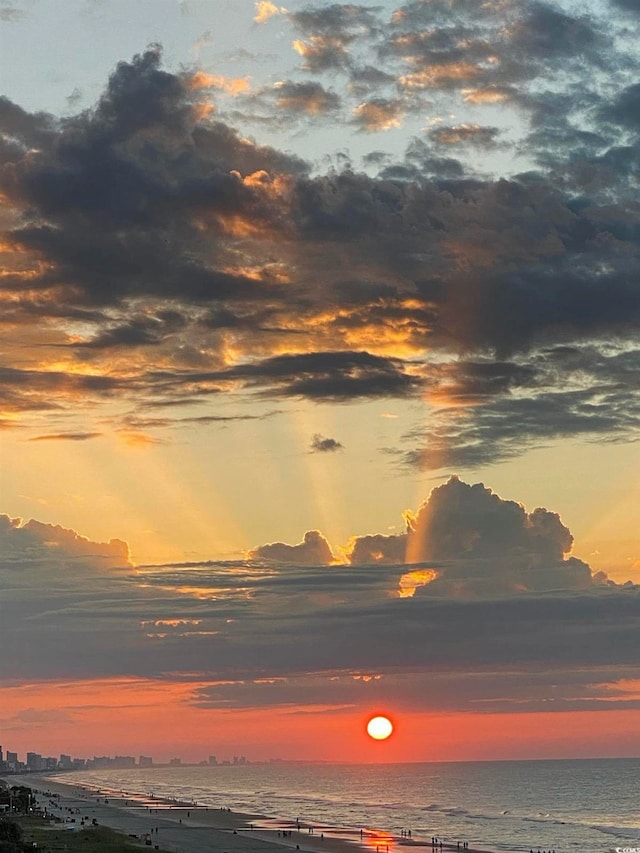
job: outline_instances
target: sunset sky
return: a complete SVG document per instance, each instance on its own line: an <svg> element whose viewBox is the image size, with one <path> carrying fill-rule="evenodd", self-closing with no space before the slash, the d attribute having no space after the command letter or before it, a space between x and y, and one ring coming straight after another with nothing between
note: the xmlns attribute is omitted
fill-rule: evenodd
<svg viewBox="0 0 640 853"><path fill-rule="evenodd" d="M210 754L367 761L640 755L640 53L639 0L379 0L372 5L222 0L0 0L0 664L0 744L21 753L130 754L198 761ZM397 725L389 741L374 744L363 732L368 714L387 711Z"/></svg>

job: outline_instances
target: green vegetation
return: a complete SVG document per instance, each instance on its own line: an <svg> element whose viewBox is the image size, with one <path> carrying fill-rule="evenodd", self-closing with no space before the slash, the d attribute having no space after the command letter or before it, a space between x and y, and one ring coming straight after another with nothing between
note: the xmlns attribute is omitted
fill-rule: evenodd
<svg viewBox="0 0 640 853"><path fill-rule="evenodd" d="M2 818L0 820L0 853L22 853L23 848L22 841L22 831L20 826L14 821Z"/></svg>
<svg viewBox="0 0 640 853"><path fill-rule="evenodd" d="M142 842L136 843L125 836L107 827L95 826L70 831L67 824L50 822L39 816L29 815L15 817L12 822L18 824L22 834L21 844L15 849L5 849L0 841L0 853L25 853L35 851L39 853L139 853L146 848Z"/></svg>
<svg viewBox="0 0 640 853"><path fill-rule="evenodd" d="M33 794L30 788L23 786L11 786L4 780L0 780L0 805L8 807L11 811L0 818L0 853L140 853L143 848L147 848L143 841L136 841L107 827L95 825L83 827L79 825L60 822L60 818L46 819L42 814L31 812L34 802Z"/></svg>

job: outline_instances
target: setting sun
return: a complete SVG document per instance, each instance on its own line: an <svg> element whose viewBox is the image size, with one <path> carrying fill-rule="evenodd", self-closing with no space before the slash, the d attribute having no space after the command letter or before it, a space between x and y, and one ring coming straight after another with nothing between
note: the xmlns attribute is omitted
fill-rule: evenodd
<svg viewBox="0 0 640 853"><path fill-rule="evenodd" d="M368 721L367 726L367 732L370 737L376 740L386 740L393 732L393 726L390 720L384 716L375 716Z"/></svg>

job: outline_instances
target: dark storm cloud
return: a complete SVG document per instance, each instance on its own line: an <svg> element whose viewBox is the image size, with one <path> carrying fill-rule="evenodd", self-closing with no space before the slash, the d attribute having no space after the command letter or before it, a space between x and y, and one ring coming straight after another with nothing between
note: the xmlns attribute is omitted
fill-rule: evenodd
<svg viewBox="0 0 640 853"><path fill-rule="evenodd" d="M438 710L540 711L540 696L551 698L544 710L608 709L634 707L635 697L625 690L625 680L632 682L638 665L637 621L640 610L639 588L590 577L588 567L567 555L572 536L556 514L539 508L531 512L484 489L454 480L436 489L409 522L419 545L435 558L408 565L404 562L331 566L331 548L319 531L309 531L298 545L276 543L254 550L254 560L143 567L134 575L128 567L126 547L122 542L93 543L66 529L33 522L23 526L5 517L0 571L4 621L9 651L0 664L3 677L24 679L139 675L199 682L192 701L202 706L235 708L316 704L324 685L323 702L337 708L370 703L377 694L393 692L398 707Z"/></svg>
<svg viewBox="0 0 640 853"><path fill-rule="evenodd" d="M295 124L304 129L325 122L332 116L340 115L343 103L341 96L331 88L327 88L319 82L314 80L299 81L291 80L281 80L272 85L242 94L224 110L224 118L238 124L246 124L287 132Z"/></svg>
<svg viewBox="0 0 640 853"><path fill-rule="evenodd" d="M401 360L378 357L365 352L320 352L295 355L278 356L249 365L238 366L215 376L219 379L241 379L249 385L272 385L279 395L290 397L307 397L311 399L341 400L385 396L408 396L418 392L421 384L419 380L407 373Z"/></svg>
<svg viewBox="0 0 640 853"><path fill-rule="evenodd" d="M156 345L178 330L184 328L186 322L183 316L177 312L167 311L151 317L147 316L135 317L124 324L106 328L91 340L75 346L99 349L105 348Z"/></svg>
<svg viewBox="0 0 640 853"><path fill-rule="evenodd" d="M435 179L439 183L449 180L456 180L464 178L466 173L463 163L456 158L441 156L443 152L421 139L414 138L407 147L404 163L387 165L381 172L379 177L384 180L421 181L427 178Z"/></svg>
<svg viewBox="0 0 640 853"><path fill-rule="evenodd" d="M348 556L352 565L387 564L403 564L407 557L407 534L389 535L376 533L355 537L351 545L351 549Z"/></svg>
<svg viewBox="0 0 640 853"><path fill-rule="evenodd" d="M499 128L464 124L456 126L445 126L434 128L428 132L429 138L437 145L443 146L452 145L468 145L480 148L492 148L499 144L498 139L500 133Z"/></svg>
<svg viewBox="0 0 640 853"><path fill-rule="evenodd" d="M322 453L333 452L343 449L343 445L335 439L330 437L325 437L318 433L315 433L312 439L311 445L312 452L318 452Z"/></svg>
<svg viewBox="0 0 640 853"><path fill-rule="evenodd" d="M466 710L478 713L494 713L583 710L607 710L614 702L617 709L639 709L640 701L634 693L626 691L624 681L633 682L635 673L632 667L621 667L614 670L591 670L587 673L568 670L551 674L531 668L522 672L473 670L457 674L431 670L427 673L344 673L329 675L290 676L215 684L199 688L194 693L193 702L200 707L235 708L299 707L305 705L332 706L336 708L373 707L395 696L394 708L405 710L454 711Z"/></svg>
<svg viewBox="0 0 640 853"><path fill-rule="evenodd" d="M605 351L604 341L632 342L640 319L638 276L640 218L634 201L640 179L633 60L615 23L531 1L518 6L506 21L495 5L456 1L404 4L390 19L376 6L322 5L284 16L299 36L303 61L337 52L347 72L347 87L333 92L324 79L286 80L267 94L239 92L240 111L251 112L252 97L272 120L277 99L286 122L294 114L313 123L342 116L351 128L376 132L425 111L423 92L436 99L429 116L443 105L438 91L480 110L493 105L528 123L530 170L508 180L475 176L464 156L478 144L488 156L503 141L493 122L432 124L410 143L400 162L376 149L366 163L380 175L355 174L348 159L321 175L290 154L256 144L223 122L209 98L226 105L223 78L162 70L158 47L117 66L96 106L68 119L28 113L5 99L0 101L4 148L0 182L8 201L1 287L11 295L3 321L18 340L18 326L44 321L60 333L54 343L71 360L68 373L48 366L54 345L29 369L4 371L3 394L12 412L65 405L75 398L135 396L141 406L171 405L228 392L334 401L426 394L429 401L449 404L433 416L435 427L411 437L405 460L430 467L509 457L538 442L560 435L626 436L637 425L634 388L626 415L615 382L631 383ZM560 344L581 348L583 386L567 388L563 371L542 353ZM75 372L78 362L93 368L90 377ZM523 423L520 445L512 425L516 417Z"/></svg>
<svg viewBox="0 0 640 853"><path fill-rule="evenodd" d="M70 374L58 371L46 370L22 370L5 367L0 369L0 398L6 410L19 412L25 410L62 408L65 402L79 397L90 396L101 398L111 397L123 387L122 381L103 375L81 374Z"/></svg>
<svg viewBox="0 0 640 853"><path fill-rule="evenodd" d="M268 560L283 563L291 563L301 565L329 565L334 558L329 545L324 536L318 530L306 531L302 542L296 545L289 545L281 542L262 545L252 550L249 555L251 559L260 560Z"/></svg>
<svg viewBox="0 0 640 853"><path fill-rule="evenodd" d="M4 96L0 96L0 123L6 136L3 137L2 145L21 144L35 147L45 144L50 143L52 135L55 131L57 123L53 117L44 113L30 114Z"/></svg>
<svg viewBox="0 0 640 853"><path fill-rule="evenodd" d="M251 279L217 270L214 262L223 262L225 223L248 217L255 227L275 227L275 213L259 182L251 185L241 177L263 169L296 173L304 168L301 162L271 149L255 146L221 123L198 124L197 92L190 91L190 78L161 71L159 50L151 49L131 62L119 64L95 109L58 123L58 133L44 138L36 156L25 157L3 175L3 185L11 203L30 209L31 222L13 229L11 240L20 247L41 253L55 264L29 285L47 288L63 281L89 302L114 302L127 296L146 293L211 300L227 297L259 297L262 292ZM29 141L43 118L27 119L17 107L4 103L10 132ZM204 241L200 225L206 221L212 239Z"/></svg>
<svg viewBox="0 0 640 853"><path fill-rule="evenodd" d="M406 533L393 536L365 536L353 538L348 556L352 564L399 563L437 563L427 584L420 587L419 594L457 597L510 594L527 591L534 592L589 589L593 583L589 567L581 561L567 556L573 543L573 537L556 514L540 507L529 513L518 503L503 500L481 484L470 486L453 476L447 483L434 489L415 515L405 513Z"/></svg>
<svg viewBox="0 0 640 853"><path fill-rule="evenodd" d="M266 396L305 397L311 399L344 400L392 395L405 396L417 393L422 384L419 379L404 372L402 360L377 357L365 352L320 352L278 356L234 367L227 370L203 373L189 372L155 372L147 377L148 382L164 392L174 393L184 386L208 391L218 391L230 383L239 384L249 389L260 388Z"/></svg>
<svg viewBox="0 0 640 853"><path fill-rule="evenodd" d="M395 77L378 67L367 65L366 66L355 68L351 71L349 87L357 96L369 95L373 93L379 92L382 87L389 86L394 83Z"/></svg>
<svg viewBox="0 0 640 853"><path fill-rule="evenodd" d="M308 9L290 14L289 18L295 29L304 38L294 42L294 47L303 59L303 67L310 72L322 72L332 70L344 70L351 65L350 51L359 40L373 35L380 26L378 15L379 7L370 7L353 4L332 4Z"/></svg>
<svg viewBox="0 0 640 853"><path fill-rule="evenodd" d="M599 27L587 16L566 13L551 4L536 2L522 2L505 23L504 12L494 4L460 3L433 3L420 0L401 7L392 17L387 40L379 48L383 56L391 55L404 61L410 70L399 78L401 84L410 88L456 89L462 84L478 86L492 86L553 76L555 71L577 72L587 63L599 68L608 65L612 42L604 27Z"/></svg>
<svg viewBox="0 0 640 853"><path fill-rule="evenodd" d="M636 132L640 131L640 83L636 83L626 88L609 104L601 108L600 114L603 119L614 123L628 130Z"/></svg>
<svg viewBox="0 0 640 853"><path fill-rule="evenodd" d="M328 113L337 110L341 103L340 97L334 92L327 90L317 82L311 81L300 83L286 81L279 85L275 91L276 102L279 108L308 115L319 115Z"/></svg>
<svg viewBox="0 0 640 853"><path fill-rule="evenodd" d="M300 41L294 43L297 50L303 58L302 69L314 73L345 68L348 64L348 53L345 47L344 39L337 37L327 37L312 35L308 41Z"/></svg>
<svg viewBox="0 0 640 853"><path fill-rule="evenodd" d="M371 40L383 36L383 23L380 14L382 7L366 6L351 4L326 4L288 14L289 19L293 26L295 33L302 37L293 41L293 46L302 58L302 67L307 71L315 73L332 72L351 72L359 67L354 61L354 52L364 45L365 50Z"/></svg>
<svg viewBox="0 0 640 853"><path fill-rule="evenodd" d="M459 361L441 372L441 381L434 386L440 407L427 427L420 425L406 434L405 440L414 447L401 456L407 464L427 469L474 467L515 457L522 452L522 447L540 447L555 439L572 438L592 438L607 441L633 440L640 426L640 389L637 378L640 355L637 349L609 347L565 347L543 351L526 365L474 364ZM512 394L519 389L526 389L526 393Z"/></svg>
<svg viewBox="0 0 640 853"><path fill-rule="evenodd" d="M616 419L607 412L598 412L598 406L594 406L592 413L575 412L575 400L557 399L552 396L534 401L514 402L502 402L485 408L474 416L456 421L455 417L441 418L437 430L419 429L407 434L406 440L415 446L407 452L398 451L404 464L427 470L450 469L454 467L474 468L514 458L522 454L524 446L529 449L548 446L553 439L603 436L601 440L631 439L638 426L638 411L631 417L622 415ZM547 416L548 422L539 420Z"/></svg>
<svg viewBox="0 0 640 853"><path fill-rule="evenodd" d="M389 599L371 597L371 585L362 585L357 597L347 584L342 587L330 568L323 568L332 583L319 585L315 576L303 569L289 573L286 586L280 583L269 592L270 581L256 589L254 607L231 608L234 624L225 632L223 668L215 672L219 678L230 674L233 679L275 677L316 672L334 676L341 672L372 673L423 673L447 670L454 679L464 680L464 673L473 668L515 668L525 673L531 668L547 667L550 673L569 667L633 666L638 660L634 626L640 604L636 590L602 591L573 596L566 594L465 602L419 596ZM244 644L260 649L260 663L243 651ZM387 580L399 578L402 568L388 569ZM169 642L164 649L170 654L173 650ZM370 568L366 570L372 577L378 571Z"/></svg>
<svg viewBox="0 0 640 853"><path fill-rule="evenodd" d="M485 225L479 221L462 225L458 235L461 259L468 255L473 271L448 284L441 315L442 325L474 347L491 347L504 354L529 347L535 338L543 338L546 330L561 336L565 330L569 338L623 331L630 316L638 317L640 294L634 283L636 215L626 216L621 210L613 213L609 225L618 233L621 244L626 242L631 253L619 253L607 239L593 210L577 211L548 187L524 186L516 182L501 182L493 186L478 186L460 194L480 203L485 217ZM484 271L483 250L492 254L490 279ZM597 260L604 253L613 263L606 271L599 267ZM467 309L474 303L474 317L466 316ZM517 256L519 267L508 269ZM488 241L481 246L482 236Z"/></svg>
<svg viewBox="0 0 640 853"><path fill-rule="evenodd" d="M319 4L314 7L298 12L292 13L290 17L296 27L303 33L319 33L330 36L343 37L347 34L369 34L378 27L378 13L381 7L352 4L330 4L323 6Z"/></svg>
<svg viewBox="0 0 640 853"><path fill-rule="evenodd" d="M593 21L589 16L566 13L549 3L537 2L529 2L523 17L516 25L511 43L514 54L524 54L539 61L545 62L562 61L572 57L598 65L605 64L607 60L606 53L611 44L609 38L595 27Z"/></svg>
<svg viewBox="0 0 640 853"><path fill-rule="evenodd" d="M453 402L477 404L489 398L503 395L510 391L535 386L537 377L535 369L529 365L523 365L512 362L489 361L475 362L461 361L441 367L436 393Z"/></svg>

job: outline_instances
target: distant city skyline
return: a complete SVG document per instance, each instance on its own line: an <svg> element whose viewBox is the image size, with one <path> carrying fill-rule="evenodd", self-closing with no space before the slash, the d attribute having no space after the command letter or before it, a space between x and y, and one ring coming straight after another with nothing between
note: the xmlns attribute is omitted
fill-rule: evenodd
<svg viewBox="0 0 640 853"><path fill-rule="evenodd" d="M190 764L177 757L155 762L151 756L139 755L138 757L122 755L108 756L103 755L90 758L78 758L62 753L58 758L42 755L34 751L26 751L24 761L20 760L17 752L6 750L0 745L0 773L47 772L58 770L115 769L176 766L244 766L251 763L245 755L235 755L229 758L224 758L219 761L216 755L210 755L205 759ZM281 759L272 759L273 762Z"/></svg>

